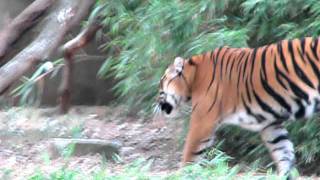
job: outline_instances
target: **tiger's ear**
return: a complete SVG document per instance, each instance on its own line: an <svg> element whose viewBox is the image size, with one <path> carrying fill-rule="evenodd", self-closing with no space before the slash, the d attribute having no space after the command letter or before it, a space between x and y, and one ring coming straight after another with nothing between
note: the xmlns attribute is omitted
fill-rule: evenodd
<svg viewBox="0 0 320 180"><path fill-rule="evenodd" d="M180 57L176 57L174 61L174 65L175 69L178 73L181 73L183 69L184 61L184 59Z"/></svg>

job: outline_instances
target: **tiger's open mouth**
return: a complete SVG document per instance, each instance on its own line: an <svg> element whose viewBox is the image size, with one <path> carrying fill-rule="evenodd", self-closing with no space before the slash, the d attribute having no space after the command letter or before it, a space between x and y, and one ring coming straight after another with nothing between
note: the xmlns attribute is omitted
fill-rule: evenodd
<svg viewBox="0 0 320 180"><path fill-rule="evenodd" d="M166 102L162 102L158 105L160 105L161 111L167 112L165 113L169 115L172 111L173 109L173 107L170 103Z"/></svg>

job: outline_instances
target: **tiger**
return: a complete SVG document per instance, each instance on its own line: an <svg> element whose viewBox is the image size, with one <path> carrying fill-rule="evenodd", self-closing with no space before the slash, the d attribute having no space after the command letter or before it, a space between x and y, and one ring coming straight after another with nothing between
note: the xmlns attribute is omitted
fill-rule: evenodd
<svg viewBox="0 0 320 180"><path fill-rule="evenodd" d="M160 89L156 104L162 115L169 116L176 113L181 104L191 102L191 114L188 131L185 141L182 157L182 165L196 161L201 154L208 148L213 146L215 142L215 132L222 125L236 125L248 130L259 133L262 140L269 152L276 167L278 175L290 178L291 171L294 167L295 161L294 146L284 125L285 122L301 119L308 119L320 111L320 53L319 38L307 37L299 39L282 40L275 43L255 48L234 48L225 46L188 58L176 57L166 70L160 81Z"/></svg>

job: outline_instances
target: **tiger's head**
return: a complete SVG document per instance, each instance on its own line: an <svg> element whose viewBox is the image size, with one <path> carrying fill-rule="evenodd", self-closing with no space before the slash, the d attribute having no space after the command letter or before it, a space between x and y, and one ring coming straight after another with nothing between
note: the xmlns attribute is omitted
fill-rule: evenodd
<svg viewBox="0 0 320 180"><path fill-rule="evenodd" d="M159 94L157 102L157 107L161 112L167 116L171 116L173 113L179 106L182 102L186 102L191 100L192 87L195 75L196 69L192 60L185 60L180 57L176 57L173 64L169 65L165 72L160 81L160 87Z"/></svg>

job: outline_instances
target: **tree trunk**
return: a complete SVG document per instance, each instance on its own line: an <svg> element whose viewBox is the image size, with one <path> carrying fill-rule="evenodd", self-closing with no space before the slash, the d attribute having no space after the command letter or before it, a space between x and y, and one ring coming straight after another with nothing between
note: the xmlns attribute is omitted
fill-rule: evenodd
<svg viewBox="0 0 320 180"><path fill-rule="evenodd" d="M22 12L9 24L3 29L1 30L0 35L0 61L4 59L3 58L7 53L10 47L25 31L39 21L39 20L46 11L51 7L54 2L54 0L36 0L30 5Z"/></svg>
<svg viewBox="0 0 320 180"><path fill-rule="evenodd" d="M0 92L2 92L10 85L17 80L38 63L51 57L56 51L64 39L67 33L76 25L80 24L80 21L85 17L86 17L91 7L95 1L93 0L55 0L55 7L51 11L42 30L36 39L6 64L0 68Z"/></svg>
<svg viewBox="0 0 320 180"><path fill-rule="evenodd" d="M63 113L67 113L69 109L70 105L71 94L72 94L71 90L72 80L73 62L74 54L80 49L87 45L88 41L89 43L96 33L101 27L100 21L100 17L98 16L96 17L90 21L88 26L80 32L78 36L66 43L63 47L65 66L63 67L63 71L61 83L59 89L59 94L60 112Z"/></svg>

